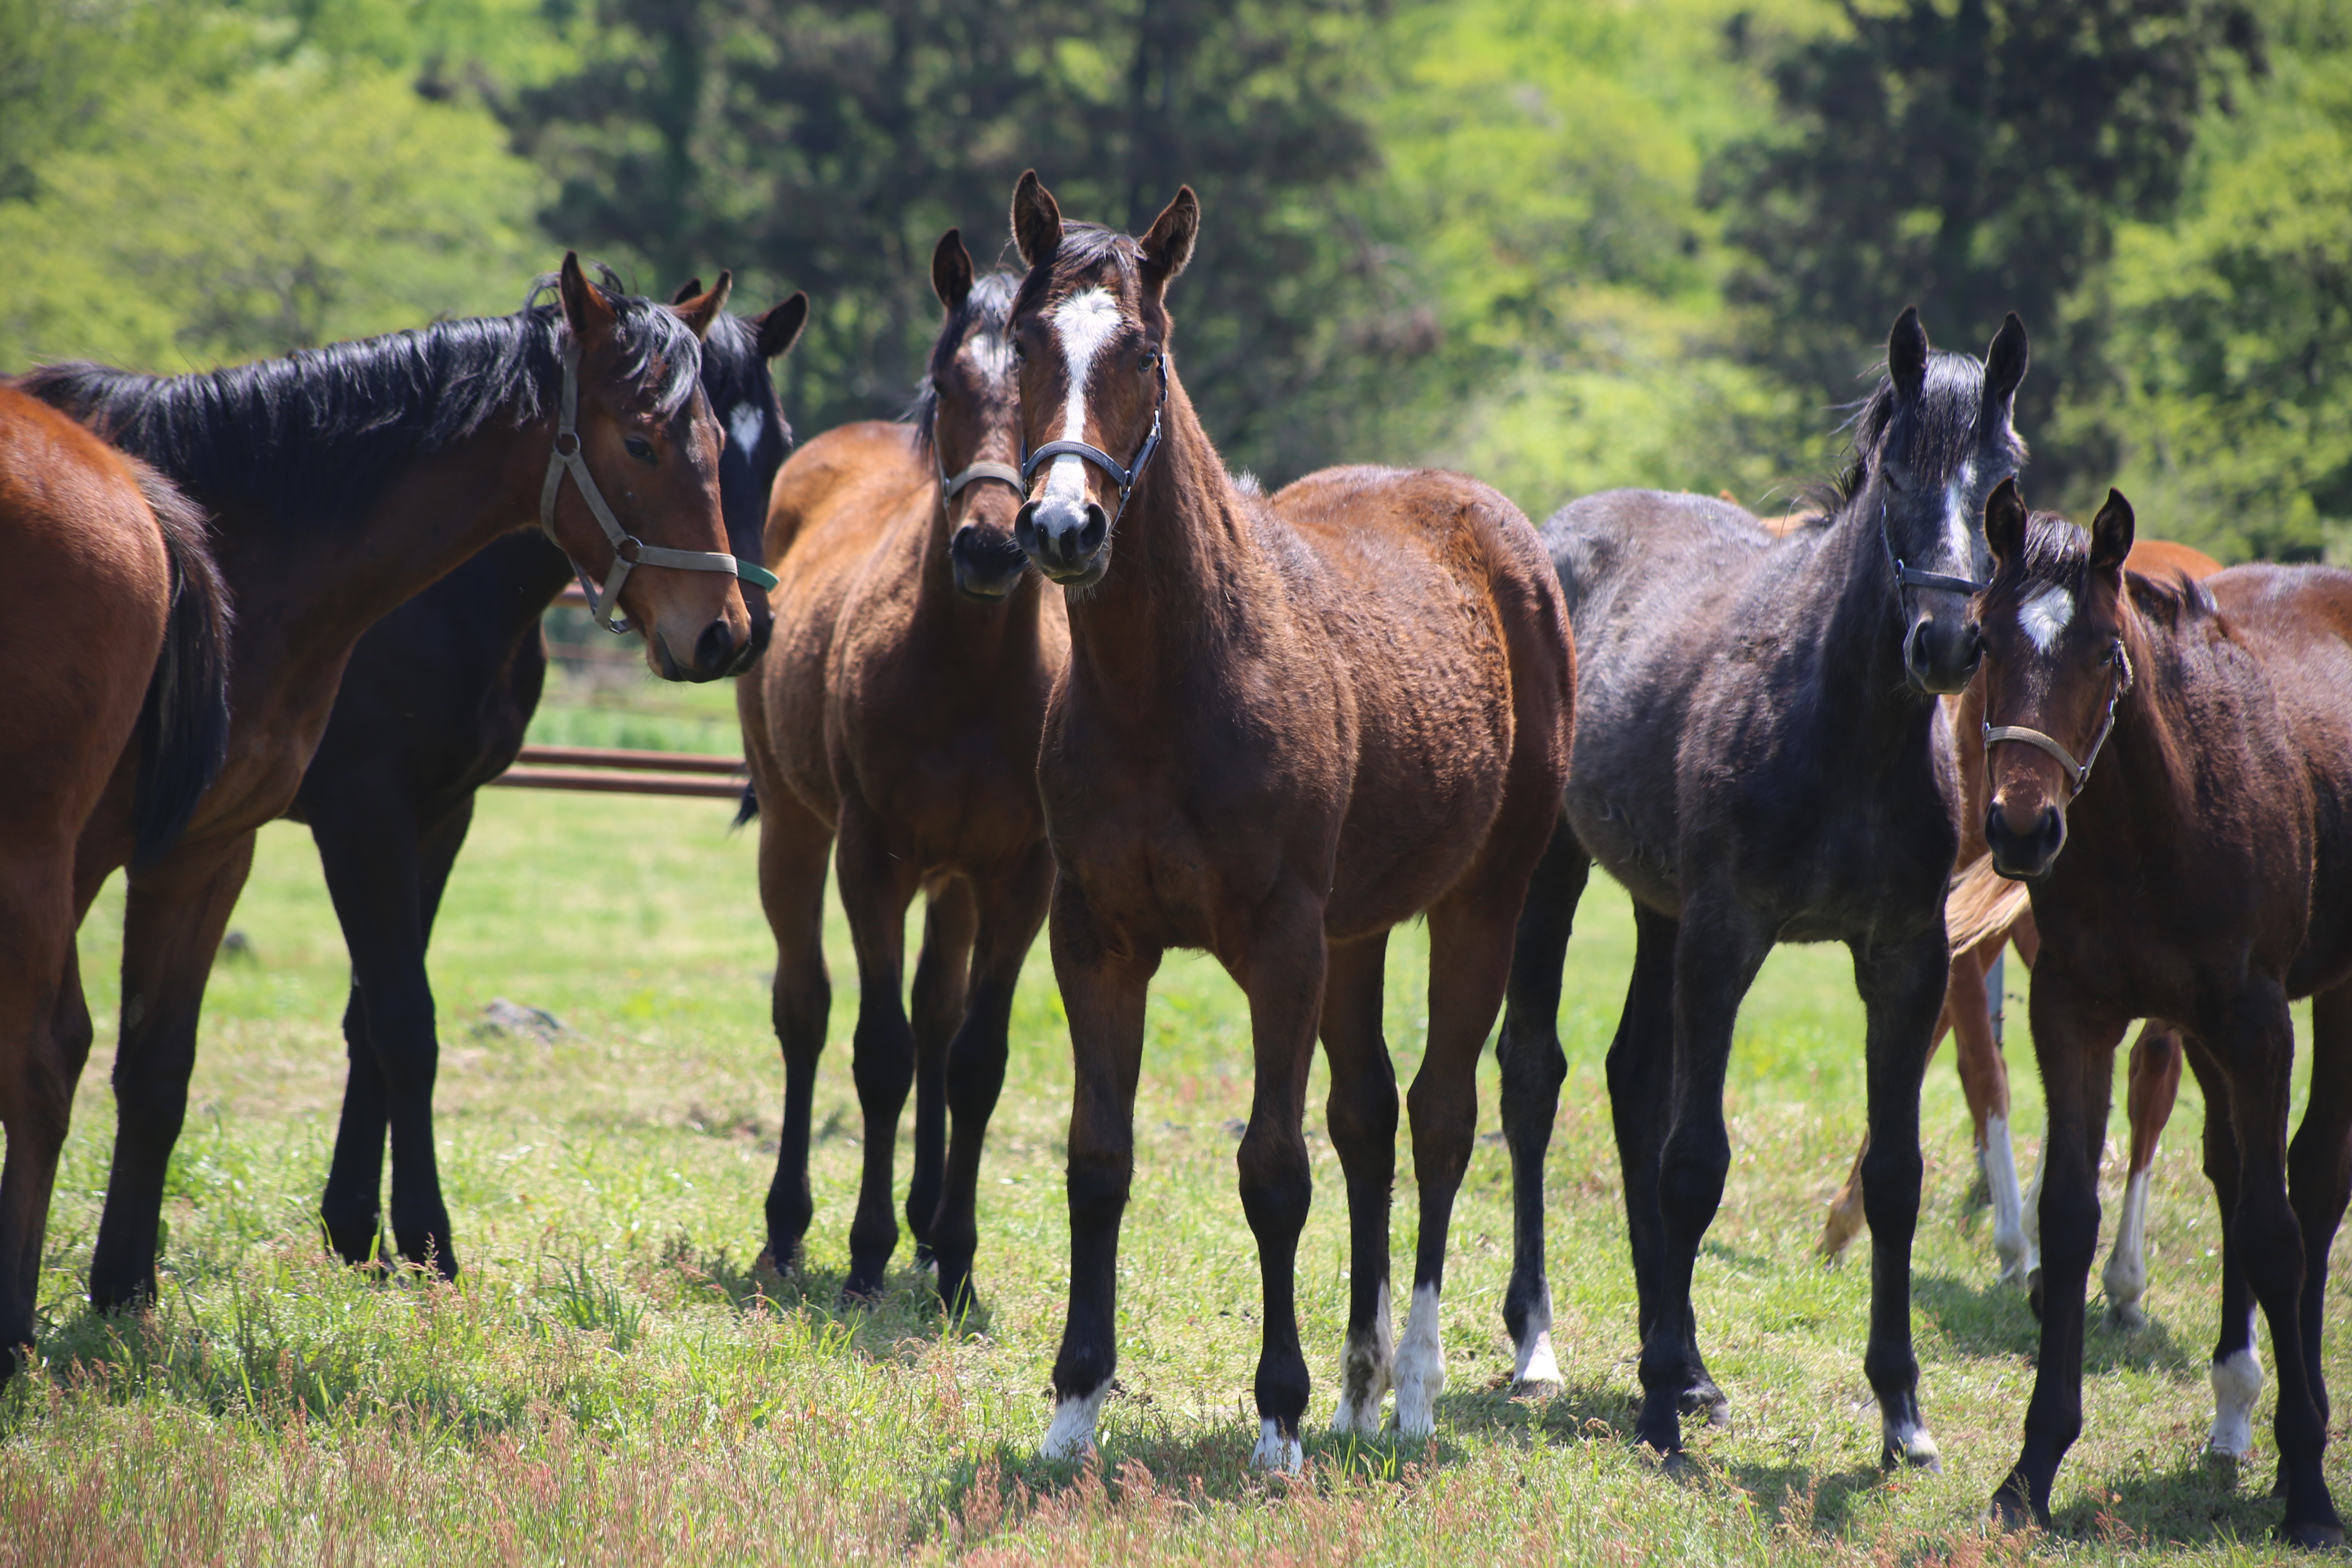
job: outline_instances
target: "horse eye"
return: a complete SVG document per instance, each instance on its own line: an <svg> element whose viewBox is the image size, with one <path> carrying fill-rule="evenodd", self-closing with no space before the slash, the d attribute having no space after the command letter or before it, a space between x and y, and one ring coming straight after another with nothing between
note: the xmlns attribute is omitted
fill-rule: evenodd
<svg viewBox="0 0 2352 1568"><path fill-rule="evenodd" d="M1144 372L1148 373L1157 368L1160 359L1160 352L1154 350L1147 350L1141 357L1140 369Z"/></svg>
<svg viewBox="0 0 2352 1568"><path fill-rule="evenodd" d="M630 455L650 465L657 463L656 454L651 444L643 438L632 436L625 438L625 447Z"/></svg>

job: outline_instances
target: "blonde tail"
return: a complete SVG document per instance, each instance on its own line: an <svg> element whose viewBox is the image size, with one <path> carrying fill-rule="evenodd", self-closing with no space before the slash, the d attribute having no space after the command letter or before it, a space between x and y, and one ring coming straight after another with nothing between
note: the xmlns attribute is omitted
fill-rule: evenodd
<svg viewBox="0 0 2352 1568"><path fill-rule="evenodd" d="M2009 930L2030 908L2030 894L2024 884L2001 878L1993 869L1989 852L1969 864L1950 883L1947 902L1948 948L1954 956L1968 952L1990 937Z"/></svg>

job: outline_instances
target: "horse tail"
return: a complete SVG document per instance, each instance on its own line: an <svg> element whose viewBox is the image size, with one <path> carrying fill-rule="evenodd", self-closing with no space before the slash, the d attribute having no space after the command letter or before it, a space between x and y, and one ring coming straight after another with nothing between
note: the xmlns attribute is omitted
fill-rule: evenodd
<svg viewBox="0 0 2352 1568"><path fill-rule="evenodd" d="M746 781L737 812L730 826L730 831L741 828L756 819L759 813L759 805L755 785Z"/></svg>
<svg viewBox="0 0 2352 1568"><path fill-rule="evenodd" d="M174 846L225 762L229 727L228 668L232 610L229 592L210 552L207 515L158 471L134 460L132 467L163 537L170 566L171 597L163 644L147 689L138 729L141 750L135 783L133 870L153 864Z"/></svg>
<svg viewBox="0 0 2352 1568"><path fill-rule="evenodd" d="M2001 878L1993 870L1990 854L1979 857L1952 879L1948 894L1946 910L1948 952L1955 956L2009 929L2028 910L2031 894L2024 884Z"/></svg>

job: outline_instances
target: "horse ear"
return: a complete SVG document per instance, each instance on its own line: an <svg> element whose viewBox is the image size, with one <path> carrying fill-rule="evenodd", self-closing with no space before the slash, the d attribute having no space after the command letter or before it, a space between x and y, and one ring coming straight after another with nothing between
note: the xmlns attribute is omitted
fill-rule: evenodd
<svg viewBox="0 0 2352 1568"><path fill-rule="evenodd" d="M699 276L691 278L678 287L672 295L669 303L674 306L680 306L704 291Z"/></svg>
<svg viewBox="0 0 2352 1568"><path fill-rule="evenodd" d="M703 339L722 310L731 291L731 271L722 269L714 287L709 292L673 305L672 309L684 320L698 340Z"/></svg>
<svg viewBox="0 0 2352 1568"><path fill-rule="evenodd" d="M1907 306L1892 327L1887 344L1887 370L1899 396L1906 402L1916 400L1922 394L1929 345L1916 306Z"/></svg>
<svg viewBox="0 0 2352 1568"><path fill-rule="evenodd" d="M793 346L806 325L809 314L809 300L805 292L797 292L756 320L758 353L766 360L775 360Z"/></svg>
<svg viewBox="0 0 2352 1568"><path fill-rule="evenodd" d="M1064 229L1060 209L1033 168L1024 173L1016 187L1010 214L1016 247L1024 265L1033 268L1052 259L1060 247Z"/></svg>
<svg viewBox="0 0 2352 1568"><path fill-rule="evenodd" d="M950 316L961 308L968 298L974 282L974 264L961 238L960 229L951 227L943 234L937 246L931 261L930 277L935 294Z"/></svg>
<svg viewBox="0 0 2352 1568"><path fill-rule="evenodd" d="M2016 393L2029 367L2030 353L2026 331L2018 314L2011 310L1986 353L1983 400L1986 429L2008 425Z"/></svg>
<svg viewBox="0 0 2352 1568"><path fill-rule="evenodd" d="M1157 218L1140 242L1143 279L1148 291L1157 294L1181 274L1191 258L1199 229L1200 213L1198 199L1191 186L1186 184Z"/></svg>
<svg viewBox="0 0 2352 1568"><path fill-rule="evenodd" d="M1987 500L1985 514L1985 536L1998 566L2022 554L2028 511L2014 477L2004 479Z"/></svg>
<svg viewBox="0 0 2352 1568"><path fill-rule="evenodd" d="M2095 571L2120 573L2134 543L2136 521L2132 507L2119 490L2111 489L2107 499L2093 521L2090 564Z"/></svg>
<svg viewBox="0 0 2352 1568"><path fill-rule="evenodd" d="M583 345L602 341L613 331L618 315L602 290L586 279L575 251L567 251L559 272L559 295L568 329Z"/></svg>

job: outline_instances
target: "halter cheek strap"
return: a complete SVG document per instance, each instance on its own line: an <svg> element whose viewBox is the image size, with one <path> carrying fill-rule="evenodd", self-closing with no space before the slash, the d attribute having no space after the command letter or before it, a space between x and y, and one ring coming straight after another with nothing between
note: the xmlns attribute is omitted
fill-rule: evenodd
<svg viewBox="0 0 2352 1568"><path fill-rule="evenodd" d="M1160 444L1168 387L1165 353L1159 359L1160 396L1154 409L1150 428L1131 465L1123 467L1105 451L1081 440L1062 439L1049 442L1031 452L1024 447L1018 478L1024 497L1037 469L1055 458L1065 455L1075 456L1102 469L1119 489L1119 506L1110 523L1115 529L1125 510L1131 490Z"/></svg>
<svg viewBox="0 0 2352 1568"><path fill-rule="evenodd" d="M2001 742L2015 742L2032 745L2052 756L2068 772L2074 794L2079 795L2098 755L2113 728L2116 710L2121 698L2132 684L2133 674L2126 654L2087 757L2078 763L2063 744L2043 731L2024 726L1983 724L1982 734L1986 748Z"/></svg>
<svg viewBox="0 0 2352 1568"><path fill-rule="evenodd" d="M686 551L646 545L623 529L593 478L576 428L579 344L573 340L564 346L558 423L541 498L540 522L549 539L563 549L554 529L555 508L565 476L572 477L614 551L614 563L600 589L576 558L571 561L596 624L618 636L634 629L617 616L620 589L637 565L725 573L767 590L776 587L779 579L761 567L724 552Z"/></svg>
<svg viewBox="0 0 2352 1568"><path fill-rule="evenodd" d="M1894 568L1898 587L1921 588L1948 592L1966 596L1973 596L1990 586L1990 579L1982 581L1910 567L1894 552L1886 530L1887 503L1882 491L1880 534L1883 545Z"/></svg>

